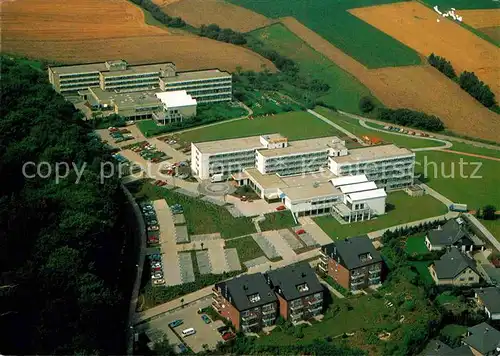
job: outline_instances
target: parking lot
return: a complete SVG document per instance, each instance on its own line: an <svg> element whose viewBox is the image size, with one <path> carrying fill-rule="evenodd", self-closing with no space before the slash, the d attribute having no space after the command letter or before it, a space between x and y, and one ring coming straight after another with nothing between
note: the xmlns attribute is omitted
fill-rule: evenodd
<svg viewBox="0 0 500 356"><path fill-rule="evenodd" d="M207 298L194 304L160 317L138 326L135 332L146 332L146 334L157 338L150 341L159 341L164 334L168 338L170 345L177 345L182 342L184 343L196 353L204 350L203 345L207 344L209 349L214 349L217 343L223 340L216 328L224 325L221 321L213 321L209 324L205 324L197 310L211 305L211 298ZM182 337L182 331L189 328L195 328L196 334L185 337ZM183 320L182 324L172 329L168 325L175 320Z"/></svg>

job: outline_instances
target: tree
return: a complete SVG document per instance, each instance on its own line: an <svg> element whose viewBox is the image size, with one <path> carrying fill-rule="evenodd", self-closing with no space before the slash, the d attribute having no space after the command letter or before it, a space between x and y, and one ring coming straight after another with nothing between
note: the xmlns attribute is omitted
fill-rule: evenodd
<svg viewBox="0 0 500 356"><path fill-rule="evenodd" d="M492 205L486 205L483 209L483 219L486 220L495 220L496 218L496 207Z"/></svg>
<svg viewBox="0 0 500 356"><path fill-rule="evenodd" d="M359 106L360 110L364 113L368 113L372 111L375 107L371 97L365 96L360 98Z"/></svg>

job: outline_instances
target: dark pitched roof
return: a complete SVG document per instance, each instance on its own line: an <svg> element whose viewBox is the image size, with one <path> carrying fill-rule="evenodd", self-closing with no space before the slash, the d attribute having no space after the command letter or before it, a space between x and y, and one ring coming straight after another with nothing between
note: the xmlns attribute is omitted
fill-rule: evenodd
<svg viewBox="0 0 500 356"><path fill-rule="evenodd" d="M500 288L496 287L490 287L486 288L474 289L478 297L486 307L491 313L500 313Z"/></svg>
<svg viewBox="0 0 500 356"><path fill-rule="evenodd" d="M307 262L300 262L295 264L267 272L268 281L276 291L284 297L288 301L312 294L316 293L323 292L323 287L319 281L314 271Z"/></svg>
<svg viewBox="0 0 500 356"><path fill-rule="evenodd" d="M382 261L381 255L374 247L371 241L367 235L363 235L342 240L340 240L322 247L323 252L333 259L339 259L339 263L348 269L354 269L378 262ZM362 258L362 256L366 256L368 253L371 258Z"/></svg>
<svg viewBox="0 0 500 356"><path fill-rule="evenodd" d="M473 352L471 351L470 347L466 345L462 345L462 346L455 348L449 351L444 355L446 356L475 356Z"/></svg>
<svg viewBox="0 0 500 356"><path fill-rule="evenodd" d="M431 339L425 348L420 355L423 356L443 356L447 354L452 351L452 348L447 345L439 340L435 339Z"/></svg>
<svg viewBox="0 0 500 356"><path fill-rule="evenodd" d="M265 305L278 300L275 294L267 283L265 277L259 273L255 274L244 275L216 284L216 288L220 288L222 295L228 300L240 311ZM255 295L255 300L251 302L250 297Z"/></svg>
<svg viewBox="0 0 500 356"><path fill-rule="evenodd" d="M483 322L483 323L476 325L472 327L468 328L469 336L464 339L464 343L472 347L476 350L483 354L487 354L493 351L498 347L500 347L500 332L488 324Z"/></svg>
<svg viewBox="0 0 500 356"><path fill-rule="evenodd" d="M460 224L454 219L449 219L445 224L441 226L437 229L432 230L428 232L428 238L431 244L434 245L449 246L457 244L458 245L474 245L474 242L469 238L469 234L465 231L464 226Z"/></svg>
<svg viewBox="0 0 500 356"><path fill-rule="evenodd" d="M485 272L493 285L500 287L500 268L496 268L493 266L489 264L482 264L482 267Z"/></svg>
<svg viewBox="0 0 500 356"><path fill-rule="evenodd" d="M441 259L434 262L434 268L439 279L453 279L464 270L469 267L478 274L475 261L454 247L453 247L440 258Z"/></svg>

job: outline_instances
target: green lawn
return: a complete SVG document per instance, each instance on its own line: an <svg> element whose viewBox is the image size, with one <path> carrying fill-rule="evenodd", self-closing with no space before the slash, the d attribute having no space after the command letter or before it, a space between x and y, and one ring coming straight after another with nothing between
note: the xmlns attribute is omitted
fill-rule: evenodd
<svg viewBox="0 0 500 356"><path fill-rule="evenodd" d="M453 146L452 146L450 150L475 154L493 157L496 158L500 158L500 146L498 150L497 150L479 147L474 146L469 144L452 141Z"/></svg>
<svg viewBox="0 0 500 356"><path fill-rule="evenodd" d="M230 122L186 132L179 135L179 140L186 142L195 142L226 139L273 133L277 132L287 137L291 140L295 140L335 135L340 136L344 136L340 132L307 112L299 111L301 112L291 112L279 114L272 116L255 118L252 120L247 119Z"/></svg>
<svg viewBox="0 0 500 356"><path fill-rule="evenodd" d="M247 90L245 93L245 99L242 100L253 110L253 116L261 116L265 114L272 113L274 114L291 111L301 111L303 108L288 98L283 96L276 92L270 91Z"/></svg>
<svg viewBox="0 0 500 356"><path fill-rule="evenodd" d="M500 201L500 191L498 188L498 174L500 167L500 162L472 157L465 156L453 153L434 151L418 152L416 157L417 159L416 172L422 174L422 178L429 186L453 201L457 203L462 203L467 204L470 209L476 209L484 206L488 204L498 204ZM478 171L473 174L476 169L476 163L480 165ZM460 161L462 164L462 175L460 168Z"/></svg>
<svg viewBox="0 0 500 356"><path fill-rule="evenodd" d="M330 216L322 216L314 219L317 223L333 240L360 235L397 225L445 214L448 208L440 202L429 195L425 195L421 197L411 197L402 191L388 193L387 202L392 208L388 209L386 214L376 219L348 224L341 224L334 218Z"/></svg>
<svg viewBox="0 0 500 356"><path fill-rule="evenodd" d="M457 296L453 295L450 291L447 291L442 293L436 297L436 302L437 302L442 305L455 302L458 300Z"/></svg>
<svg viewBox="0 0 500 356"><path fill-rule="evenodd" d="M266 219L259 223L262 231L277 230L292 227L297 225L294 220L290 211L286 210L284 211L269 213L264 215Z"/></svg>
<svg viewBox="0 0 500 356"><path fill-rule="evenodd" d="M339 125L359 137L366 135L373 137L377 137L389 143L392 143L400 147L410 148L433 147L444 145L439 141L417 139L410 136L406 137L392 134L388 132L388 133L371 130L360 125L358 120L352 119L329 109L321 107L316 107L314 110L324 116L331 121ZM378 128L382 127L375 124L368 123L368 125Z"/></svg>
<svg viewBox="0 0 500 356"><path fill-rule="evenodd" d="M481 220L481 222L496 238L496 239L500 241L500 219L495 219L497 220ZM499 209L498 205L497 208L498 209Z"/></svg>
<svg viewBox="0 0 500 356"><path fill-rule="evenodd" d="M149 137L162 133L162 129L166 126L161 126L157 125L156 121L152 119L147 119L149 120L145 120L137 121L137 124L136 122L137 127L141 132L144 136Z"/></svg>
<svg viewBox="0 0 500 356"><path fill-rule="evenodd" d="M407 253L410 255L415 254L425 254L429 252L425 244L425 235L421 235L423 236L412 236L407 239L405 248Z"/></svg>
<svg viewBox="0 0 500 356"><path fill-rule="evenodd" d="M367 6L376 5L400 1L378 0L339 0L335 1L315 0L276 0L272 1L262 0L229 0L235 4L245 7L271 18L278 18L288 16L292 16L309 28L317 33L343 51L365 65L370 68L419 64L421 60L415 51L347 12L348 9Z"/></svg>
<svg viewBox="0 0 500 356"><path fill-rule="evenodd" d="M264 256L264 253L259 246L251 236L243 236L245 237L229 240L225 242L225 248L237 248L239 258L242 263L259 257Z"/></svg>
<svg viewBox="0 0 500 356"><path fill-rule="evenodd" d="M431 262L429 261L410 261L409 264L414 267L423 280L430 284L434 283L434 282L428 268Z"/></svg>
<svg viewBox="0 0 500 356"><path fill-rule="evenodd" d="M332 105L337 108L353 113L361 113L359 109L359 101L362 96L371 96L370 91L353 76L339 67L333 62L323 55L316 51L282 24L278 23L273 25L250 32L248 36L263 43L265 48L277 51L280 54L293 60L299 67L299 74L306 78L317 79L328 84L330 88L327 94L318 99L326 103ZM375 100L378 107L383 105Z"/></svg>
<svg viewBox="0 0 500 356"><path fill-rule="evenodd" d="M181 204L183 208L189 234L207 234L220 232L223 238L228 238L246 235L256 232L255 227L250 218L245 217L235 218L224 208L202 201L196 198L189 197L164 188L155 186L149 183L138 182L128 186L137 199L155 200L164 198L170 206L176 203Z"/></svg>
<svg viewBox="0 0 500 356"><path fill-rule="evenodd" d="M450 10L452 7L458 9L457 12L460 16L460 9L489 9L498 8L498 3L491 0L473 0L475 1L467 0L424 0L423 2L429 4L427 5L432 6L439 5L440 11L444 12Z"/></svg>

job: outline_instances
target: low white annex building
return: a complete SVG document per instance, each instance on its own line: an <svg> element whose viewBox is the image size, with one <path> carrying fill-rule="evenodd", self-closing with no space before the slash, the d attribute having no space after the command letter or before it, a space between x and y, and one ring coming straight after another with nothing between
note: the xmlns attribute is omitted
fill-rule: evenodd
<svg viewBox="0 0 500 356"><path fill-rule="evenodd" d="M197 101L190 96L185 90L178 90L180 91L163 92L155 93L156 96L161 102L163 110L154 112L153 117L158 123L163 125L175 122L180 122L185 118L189 118L196 115Z"/></svg>

